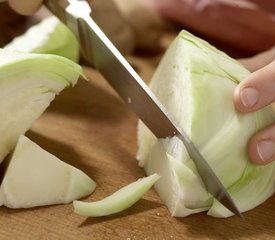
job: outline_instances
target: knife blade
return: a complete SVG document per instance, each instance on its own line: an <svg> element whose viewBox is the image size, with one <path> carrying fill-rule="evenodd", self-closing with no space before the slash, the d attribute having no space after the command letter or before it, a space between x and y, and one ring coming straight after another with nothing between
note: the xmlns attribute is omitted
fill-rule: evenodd
<svg viewBox="0 0 275 240"><path fill-rule="evenodd" d="M233 213L243 218L243 217L232 199L221 182L202 155L191 140L184 131L177 126L173 121L169 113L139 76L97 25L92 18L92 10L86 0L46 0L44 3L48 9L70 28L77 38L80 44L83 55L88 62L100 72L121 97L152 132L158 138L164 138L176 136L183 142L190 156L194 162L199 174L209 193L229 210Z"/></svg>

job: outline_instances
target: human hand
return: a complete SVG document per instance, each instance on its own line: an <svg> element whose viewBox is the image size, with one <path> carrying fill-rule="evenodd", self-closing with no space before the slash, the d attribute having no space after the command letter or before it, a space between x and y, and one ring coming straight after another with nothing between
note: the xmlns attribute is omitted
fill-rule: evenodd
<svg viewBox="0 0 275 240"><path fill-rule="evenodd" d="M252 73L248 78L241 82L235 90L234 95L234 103L236 108L241 112L252 112L264 107L274 102L275 100L275 60L270 63L264 67ZM252 161L258 164L266 164L275 160L275 123L272 124L254 135L249 142L248 147L248 153L251 160Z"/></svg>
<svg viewBox="0 0 275 240"><path fill-rule="evenodd" d="M267 65L272 62L275 58L275 46L272 47L272 48L266 51L260 53L252 57L246 58L238 59L240 63L246 67L249 71L253 72Z"/></svg>
<svg viewBox="0 0 275 240"><path fill-rule="evenodd" d="M41 7L43 0L26 0L28 1L20 0L8 0L9 4L13 10L19 13L19 14L26 15L30 15L34 13Z"/></svg>

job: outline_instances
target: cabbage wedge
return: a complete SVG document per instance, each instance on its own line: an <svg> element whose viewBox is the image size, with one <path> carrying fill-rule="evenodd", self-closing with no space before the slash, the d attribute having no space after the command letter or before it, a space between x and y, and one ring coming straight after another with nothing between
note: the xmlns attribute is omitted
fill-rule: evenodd
<svg viewBox="0 0 275 240"><path fill-rule="evenodd" d="M265 166L256 166L249 161L246 149L248 141L253 134L275 120L274 112L271 107L267 107L255 113L243 114L236 111L233 104L233 92L238 83L250 74L240 63L213 47L209 44L183 30L170 46L157 69L150 84L151 89L170 113L177 125L185 130L199 149L233 198L241 212L250 210L262 203L274 193L275 187L275 162ZM194 164L180 140L175 137L168 139L156 139L141 121L138 127L138 153L139 165L145 169L148 175L158 173L161 177L155 186L161 198L174 216L182 217L191 214L208 210L208 214L215 217L227 217L233 214L218 202L213 200L212 196L207 192L198 174Z"/></svg>
<svg viewBox="0 0 275 240"><path fill-rule="evenodd" d="M3 205L12 208L27 208L47 205L68 203L74 200L85 196L93 192L96 186L95 182L80 170L63 162L56 157L46 151L26 137L21 135L15 149L11 155L3 181L0 188L0 206Z"/></svg>
<svg viewBox="0 0 275 240"><path fill-rule="evenodd" d="M41 115L58 93L66 87L76 84L79 77L82 73L81 67L77 64L63 57L54 55L38 54L30 54L20 53L8 50L4 50L0 49L0 137L0 164L5 157L15 146L18 140L19 136L25 133L30 128L32 123Z"/></svg>
<svg viewBox="0 0 275 240"><path fill-rule="evenodd" d="M3 48L7 49L14 50L27 53L36 53L53 54L65 57L75 62L78 62L80 53L79 46L78 42L73 34L58 18L54 16L50 16L42 20L42 21L28 29L25 33L15 38L8 44Z"/></svg>

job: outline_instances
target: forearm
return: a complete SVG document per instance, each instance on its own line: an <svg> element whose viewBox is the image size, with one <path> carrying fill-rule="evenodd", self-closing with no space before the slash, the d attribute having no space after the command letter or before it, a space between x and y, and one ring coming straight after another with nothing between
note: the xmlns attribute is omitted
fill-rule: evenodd
<svg viewBox="0 0 275 240"><path fill-rule="evenodd" d="M272 47L275 43L275 21L274 12L272 13L262 6L262 4L256 4L255 1L245 0L213 0L209 1L203 0L139 0L141 1L149 6L158 10L164 17L177 22L182 25L183 28L187 28L200 34L209 40L221 43L235 49L237 49L254 54L261 52ZM269 2L275 9L275 0L272 4L270 0Z"/></svg>

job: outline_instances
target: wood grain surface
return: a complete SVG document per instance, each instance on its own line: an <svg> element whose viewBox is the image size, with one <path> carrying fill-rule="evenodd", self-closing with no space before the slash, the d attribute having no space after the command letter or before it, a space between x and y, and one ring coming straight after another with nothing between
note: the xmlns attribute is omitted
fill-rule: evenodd
<svg viewBox="0 0 275 240"><path fill-rule="evenodd" d="M135 157L136 151L136 130L137 118L122 102L116 94L105 81L96 71L86 68L85 73L89 77L89 81L80 80L74 88L67 89L60 94L48 109L35 123L27 135L41 146L64 161L81 169L96 181L97 187L94 193L84 200L97 200L109 195L121 187L136 180L144 175L144 171L138 167ZM110 239L148 239L200 239L204 240L213 239L258 239L275 239L275 195L257 208L244 214L245 220L235 217L224 219L216 219L208 216L204 213L194 215L184 218L171 217L168 211L152 188L141 200L129 209L121 213L109 217L85 218L74 214L72 204L41 207L25 210L16 210L0 207L0 239L35 239L39 240L62 239L66 240L85 239L105 240ZM160 57L141 57L130 59L141 76L148 81L149 80Z"/></svg>
<svg viewBox="0 0 275 240"><path fill-rule="evenodd" d="M33 125L27 136L44 148L66 162L82 170L97 182L96 192L83 200L97 200L108 196L119 188L144 176L144 170L139 168L135 157L136 151L136 132L137 118L124 104L102 77L94 70L85 67L85 73L88 77L89 81L80 80L74 88L67 89L60 94L46 111ZM235 217L224 219L216 219L208 216L204 213L194 215L184 218L171 217L167 209L162 203L155 191L151 189L139 202L124 212L107 217L91 218L85 218L74 214L72 204L41 207L30 209L13 210L0 206L0 239L23 240L50 240L54 239L67 240L94 240L121 239L130 240L194 239L208 240L231 239L249 239L254 240L275 239L275 195L257 208L244 214L245 220ZM130 58L130 61L144 80L149 81L160 59L161 54L149 55L139 54L139 56ZM167 47L174 36L167 35L162 44Z"/></svg>

